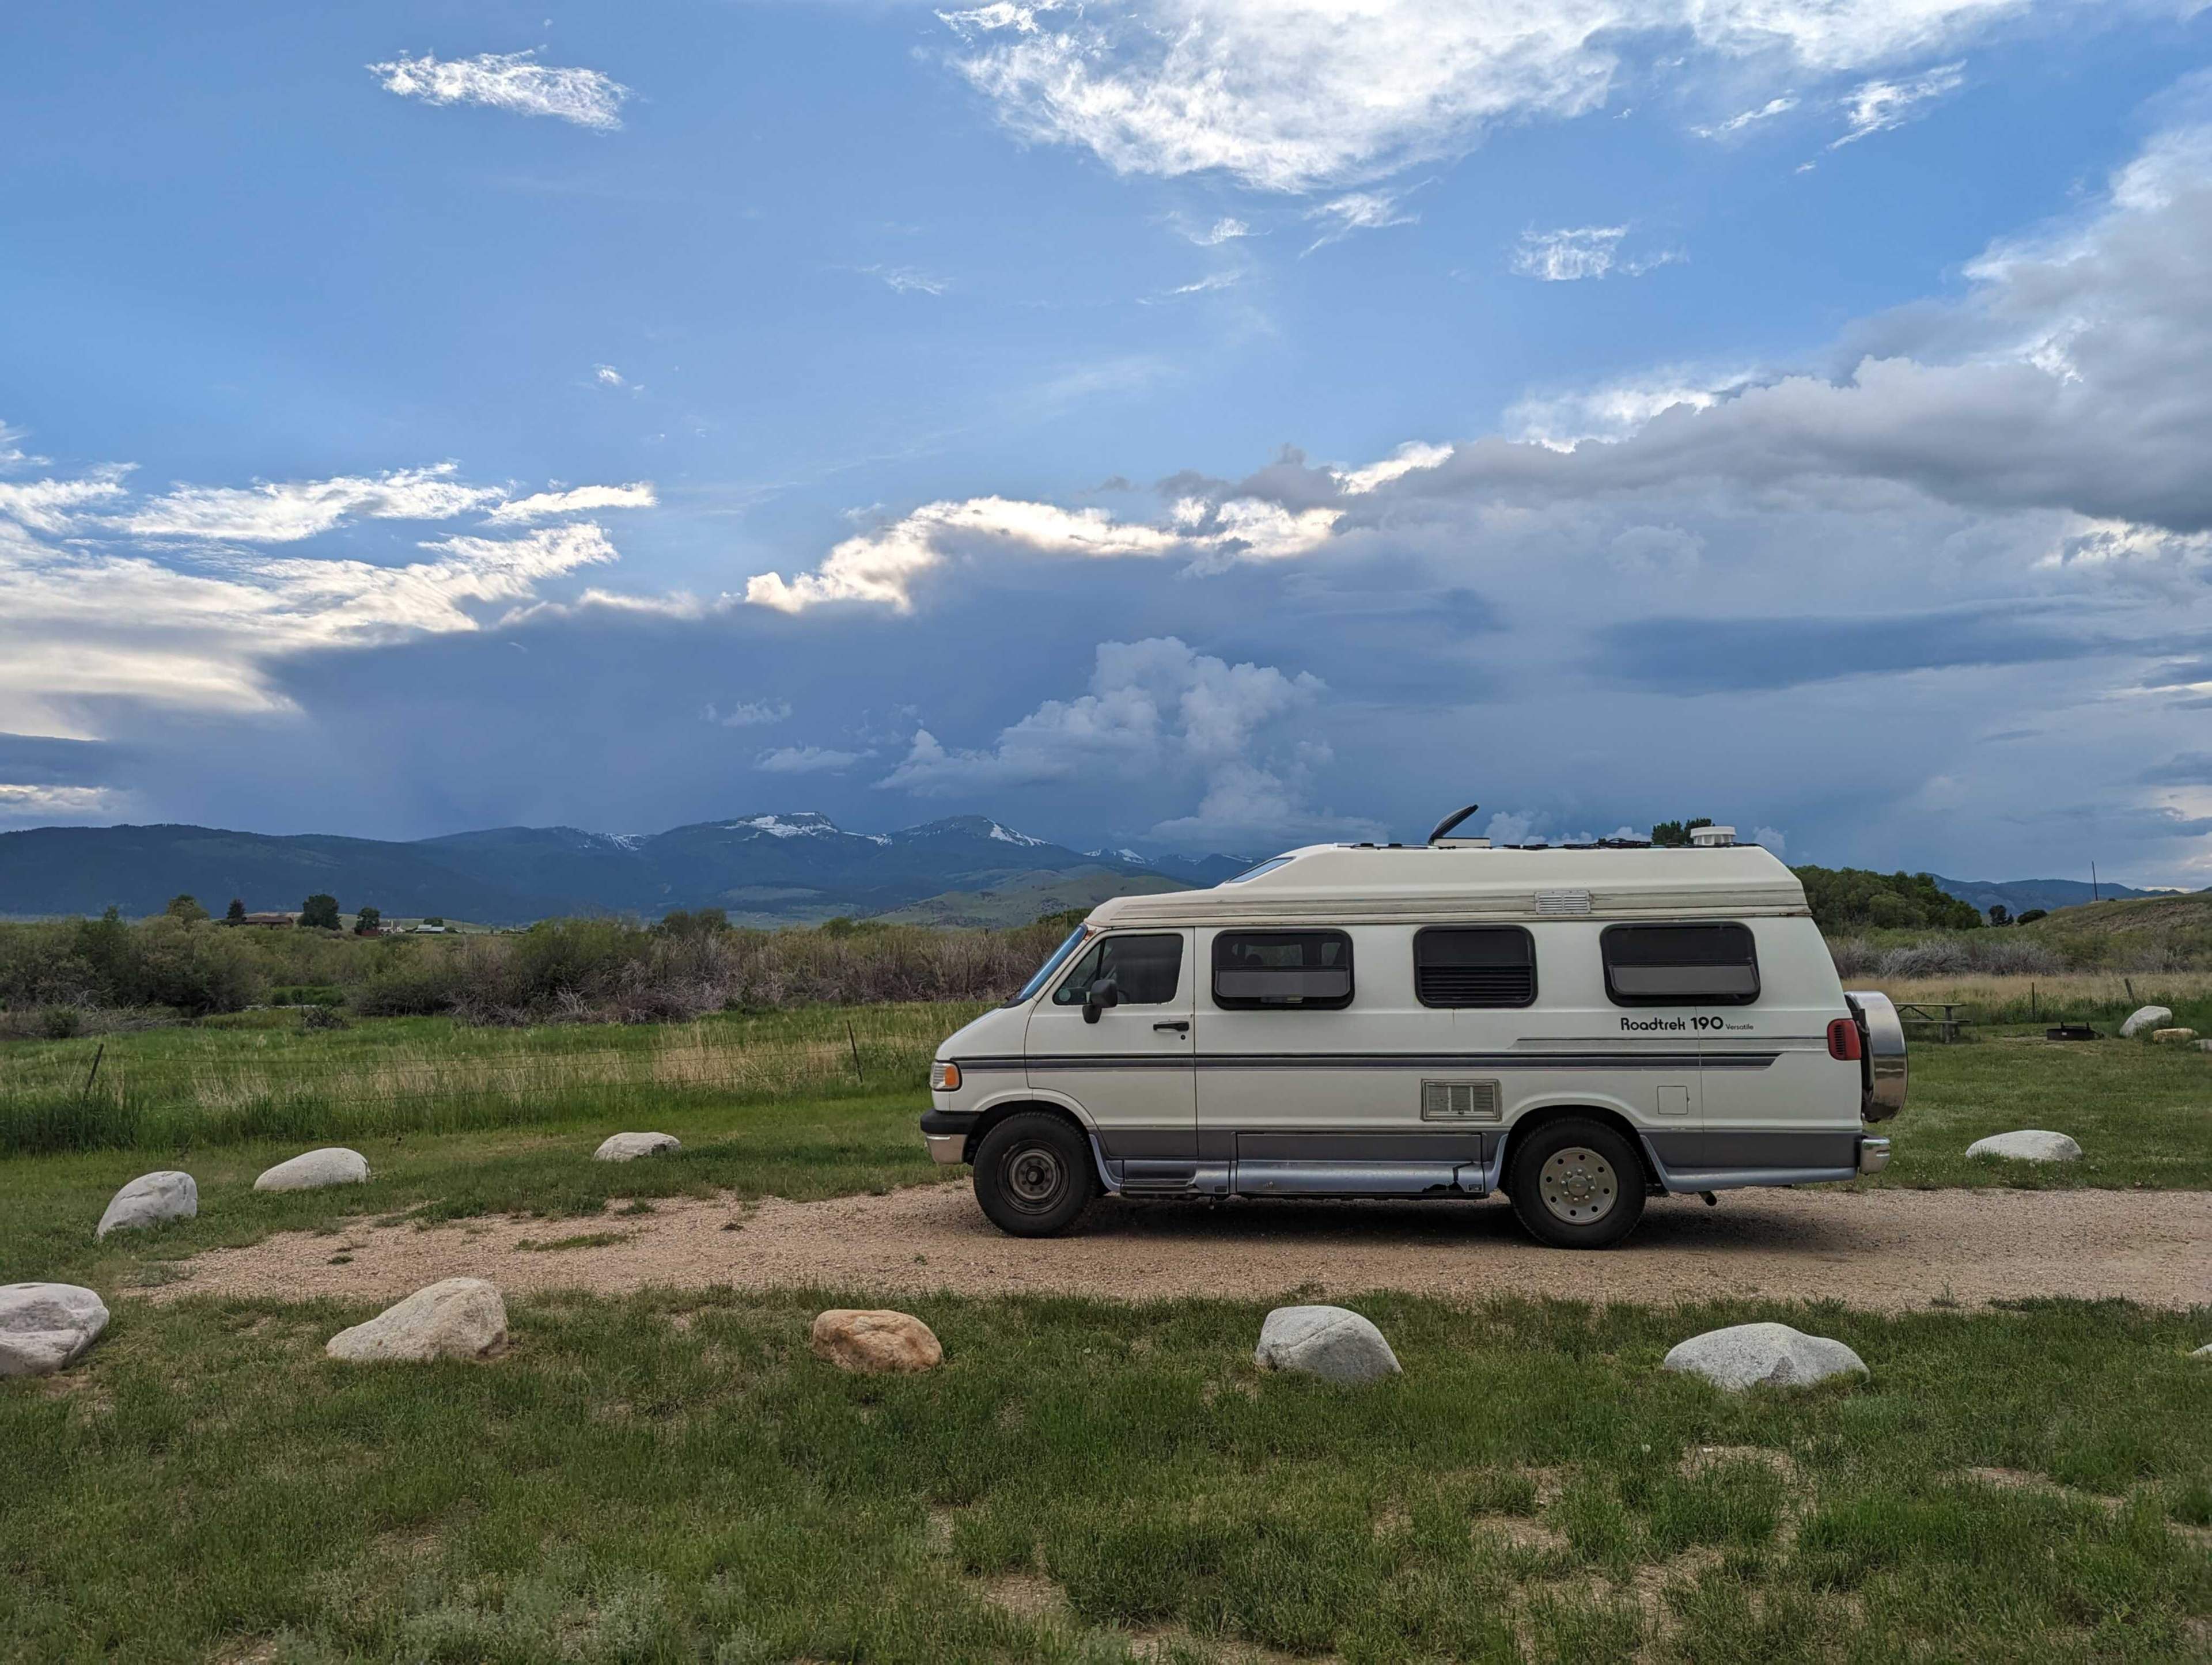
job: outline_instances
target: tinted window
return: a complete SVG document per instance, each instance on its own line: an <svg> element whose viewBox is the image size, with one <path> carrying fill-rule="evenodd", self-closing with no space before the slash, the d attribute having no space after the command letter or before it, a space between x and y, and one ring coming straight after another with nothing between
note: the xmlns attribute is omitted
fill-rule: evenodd
<svg viewBox="0 0 2212 1665"><path fill-rule="evenodd" d="M1518 927L1435 927L1419 931L1414 940L1415 988L1420 1003L1432 1007L1516 1008L1532 1006L1536 997L1536 970L1530 933Z"/></svg>
<svg viewBox="0 0 2212 1665"><path fill-rule="evenodd" d="M1006 1004L1010 1006L1018 1005L1032 999L1083 940L1088 929L1087 926L1079 926L1060 944L1018 993Z"/></svg>
<svg viewBox="0 0 2212 1665"><path fill-rule="evenodd" d="M1179 933L1168 934L1110 936L1100 939L1078 961L1073 971L1055 991L1052 1000L1056 1006L1081 1006L1090 987L1103 976L1114 976L1123 1004L1141 1005L1164 1004L1176 997L1184 941Z"/></svg>
<svg viewBox="0 0 2212 1665"><path fill-rule="evenodd" d="M1225 1008L1337 1008L1349 1005L1352 995L1352 943L1343 932L1223 932L1215 937L1212 950L1212 990L1216 1004Z"/></svg>
<svg viewBox="0 0 2212 1665"><path fill-rule="evenodd" d="M1602 933L1601 943L1608 996L1617 1005L1747 1005L1757 1000L1760 987L1751 930L1737 923L1672 925L1624 925L1610 927Z"/></svg>

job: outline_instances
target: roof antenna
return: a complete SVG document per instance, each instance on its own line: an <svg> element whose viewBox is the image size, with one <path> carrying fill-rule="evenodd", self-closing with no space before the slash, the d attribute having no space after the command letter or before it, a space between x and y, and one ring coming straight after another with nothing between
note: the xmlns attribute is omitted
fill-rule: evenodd
<svg viewBox="0 0 2212 1665"><path fill-rule="evenodd" d="M1437 824L1426 841L1428 844L1434 845L1477 811L1480 807L1479 804L1470 804L1446 817Z"/></svg>

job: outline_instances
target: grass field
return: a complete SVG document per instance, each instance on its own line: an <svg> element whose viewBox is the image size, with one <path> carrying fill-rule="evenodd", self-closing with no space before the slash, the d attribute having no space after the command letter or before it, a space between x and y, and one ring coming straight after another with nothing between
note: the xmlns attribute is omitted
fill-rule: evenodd
<svg viewBox="0 0 2212 1665"><path fill-rule="evenodd" d="M320 1357L321 1340L368 1311L322 1303L126 1303L90 1362L53 1383L0 1383L0 1448L11 1453L0 1534L0 1656L9 1660L819 1661L1167 1660L1554 1661L2169 1660L2201 1656L2212 1633L2212 1371L2185 1356L2203 1324L2085 1305L1880 1320L1838 1310L1646 1310L1364 1300L1405 1363L1401 1381L1355 1391L1256 1373L1249 1358L1262 1307L1200 1302L1133 1309L1073 1301L933 1299L917 1307L945 1342L946 1366L919 1378L848 1378L806 1353L811 1312L853 1297L722 1294L516 1303L514 1351L491 1364L348 1370ZM1656 1368L1671 1342L1718 1323L1781 1315L1855 1345L1874 1371L1865 1385L1731 1398Z"/></svg>

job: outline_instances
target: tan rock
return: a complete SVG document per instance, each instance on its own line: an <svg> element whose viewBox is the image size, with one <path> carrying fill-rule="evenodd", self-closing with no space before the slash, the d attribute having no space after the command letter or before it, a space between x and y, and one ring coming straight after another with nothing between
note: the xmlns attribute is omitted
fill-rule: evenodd
<svg viewBox="0 0 2212 1665"><path fill-rule="evenodd" d="M813 1353L843 1370L861 1374L922 1371L937 1367L942 1361L942 1346L928 1327L913 1316L892 1310L830 1310L818 1315L812 1325L810 1344Z"/></svg>
<svg viewBox="0 0 2212 1665"><path fill-rule="evenodd" d="M447 1279L416 1292L368 1322L339 1333L326 1343L327 1356L347 1362L422 1361L481 1358L498 1350L507 1340L507 1318L499 1290L485 1280L463 1277Z"/></svg>
<svg viewBox="0 0 2212 1665"><path fill-rule="evenodd" d="M2160 1028L2153 1031L2151 1038L2154 1042L2174 1044L2189 1042L2197 1039L2197 1030L2186 1027Z"/></svg>

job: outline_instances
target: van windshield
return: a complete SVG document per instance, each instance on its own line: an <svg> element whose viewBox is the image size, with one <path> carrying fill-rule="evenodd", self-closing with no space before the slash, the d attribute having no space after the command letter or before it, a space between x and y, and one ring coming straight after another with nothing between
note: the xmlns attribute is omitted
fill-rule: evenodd
<svg viewBox="0 0 2212 1665"><path fill-rule="evenodd" d="M1007 1007L1020 1005L1033 998L1082 943L1087 933L1088 926L1079 926L1058 946L1017 994L1006 1003Z"/></svg>

